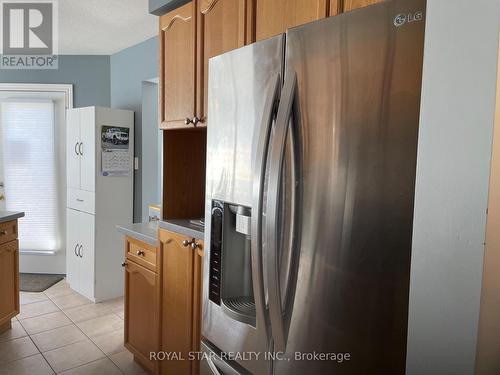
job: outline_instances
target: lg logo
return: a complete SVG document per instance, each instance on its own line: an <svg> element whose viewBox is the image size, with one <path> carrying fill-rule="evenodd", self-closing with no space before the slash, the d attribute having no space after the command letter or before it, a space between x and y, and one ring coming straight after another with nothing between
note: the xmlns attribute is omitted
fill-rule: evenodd
<svg viewBox="0 0 500 375"><path fill-rule="evenodd" d="M399 14L395 17L393 22L395 27L400 27L407 23L409 23L417 21L422 21L423 19L423 13L422 11L418 11L414 13L407 13L409 14L403 13Z"/></svg>
<svg viewBox="0 0 500 375"><path fill-rule="evenodd" d="M50 55L54 54L54 3L52 0L36 0L29 2L21 2L13 0L2 0L2 37L3 49L2 53L5 55Z"/></svg>

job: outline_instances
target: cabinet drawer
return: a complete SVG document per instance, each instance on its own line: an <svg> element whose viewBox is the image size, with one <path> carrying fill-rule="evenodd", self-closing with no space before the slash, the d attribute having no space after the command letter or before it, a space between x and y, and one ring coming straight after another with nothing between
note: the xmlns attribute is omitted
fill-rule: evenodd
<svg viewBox="0 0 500 375"><path fill-rule="evenodd" d="M6 243L17 239L18 235L17 223L17 219L12 221L4 222L5 223L0 223L0 244Z"/></svg>
<svg viewBox="0 0 500 375"><path fill-rule="evenodd" d="M143 266L149 270L156 271L157 265L157 261L158 251L156 247L150 245L129 237L127 237L126 257L136 263Z"/></svg>
<svg viewBox="0 0 500 375"><path fill-rule="evenodd" d="M89 213L90 214L95 214L95 193L77 189L69 188L67 190L67 207L70 208Z"/></svg>

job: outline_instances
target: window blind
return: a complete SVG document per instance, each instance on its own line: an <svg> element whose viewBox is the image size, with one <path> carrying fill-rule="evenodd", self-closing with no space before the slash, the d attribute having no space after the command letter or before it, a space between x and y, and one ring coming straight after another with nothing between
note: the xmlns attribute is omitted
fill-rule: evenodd
<svg viewBox="0 0 500 375"><path fill-rule="evenodd" d="M0 156L2 160L6 202L6 209L14 211L25 211L25 217L19 220L19 238L21 250L42 251L59 251L58 214L58 194L56 161L54 105L53 101L7 101L0 104Z"/></svg>

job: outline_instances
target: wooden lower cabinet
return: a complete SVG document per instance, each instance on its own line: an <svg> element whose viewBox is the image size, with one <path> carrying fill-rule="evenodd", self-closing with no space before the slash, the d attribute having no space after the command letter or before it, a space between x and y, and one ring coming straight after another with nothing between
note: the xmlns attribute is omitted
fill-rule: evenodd
<svg viewBox="0 0 500 375"><path fill-rule="evenodd" d="M134 359L138 362L152 374L157 374L159 370L159 362L150 359L150 353L160 351L160 275L139 264L140 260L132 257L150 256L151 245L142 244L136 240L128 238L126 246L125 277L125 332L124 339L125 347L131 351L134 355ZM146 255L142 255L144 251Z"/></svg>
<svg viewBox="0 0 500 375"><path fill-rule="evenodd" d="M17 220L0 224L0 333L11 328L11 319L19 313L19 250L17 238Z"/></svg>
<svg viewBox="0 0 500 375"><path fill-rule="evenodd" d="M168 359L160 363L161 374L168 375L173 374L177 375L198 374L199 368L197 361L188 360L190 352L199 351L200 339L201 301L201 269L203 253L203 242L183 235L163 230L160 230L160 238L162 251L162 328L161 351L169 353L176 353L185 360Z"/></svg>

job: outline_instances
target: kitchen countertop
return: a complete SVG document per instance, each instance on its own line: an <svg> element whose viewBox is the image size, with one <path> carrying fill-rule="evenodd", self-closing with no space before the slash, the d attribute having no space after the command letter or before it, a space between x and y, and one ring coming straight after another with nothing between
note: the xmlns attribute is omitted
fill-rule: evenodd
<svg viewBox="0 0 500 375"><path fill-rule="evenodd" d="M159 228L191 237L200 240L204 240L204 227L192 223L187 219L172 219L159 222Z"/></svg>
<svg viewBox="0 0 500 375"><path fill-rule="evenodd" d="M18 219L25 216L25 213L23 212L8 211L4 211L0 210L0 223L1 223Z"/></svg>
<svg viewBox="0 0 500 375"><path fill-rule="evenodd" d="M136 223L138 224L121 225L117 225L116 227L118 231L126 235L156 247L160 246L159 245L158 232L158 223Z"/></svg>

